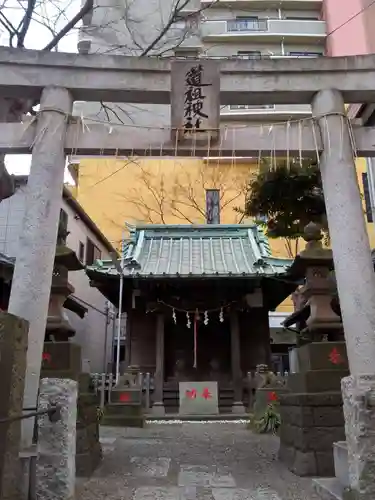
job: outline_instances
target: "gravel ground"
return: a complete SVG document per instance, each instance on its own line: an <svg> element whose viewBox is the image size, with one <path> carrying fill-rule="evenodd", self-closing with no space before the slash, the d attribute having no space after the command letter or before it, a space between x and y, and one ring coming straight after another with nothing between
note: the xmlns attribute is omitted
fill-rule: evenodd
<svg viewBox="0 0 375 500"><path fill-rule="evenodd" d="M319 500L312 494L311 479L302 479L289 472L277 459L278 438L270 435L257 435L248 430L244 423L203 423L159 424L148 424L145 429L117 428L102 428L103 462L91 479L78 481L76 500Z"/></svg>

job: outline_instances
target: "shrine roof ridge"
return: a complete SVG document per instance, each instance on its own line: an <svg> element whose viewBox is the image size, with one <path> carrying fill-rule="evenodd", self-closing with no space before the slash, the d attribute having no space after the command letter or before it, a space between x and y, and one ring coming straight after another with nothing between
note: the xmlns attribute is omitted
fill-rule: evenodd
<svg viewBox="0 0 375 500"><path fill-rule="evenodd" d="M247 225L242 224L168 225L138 224L134 226L128 225L130 236L124 247L124 277L128 278L217 277L246 277L268 275L274 275L286 272L291 263L289 259L279 259L272 257L268 240L261 229L255 224ZM119 276L118 267L111 261L98 260L93 266L86 268L87 275L94 279L103 274L115 276Z"/></svg>

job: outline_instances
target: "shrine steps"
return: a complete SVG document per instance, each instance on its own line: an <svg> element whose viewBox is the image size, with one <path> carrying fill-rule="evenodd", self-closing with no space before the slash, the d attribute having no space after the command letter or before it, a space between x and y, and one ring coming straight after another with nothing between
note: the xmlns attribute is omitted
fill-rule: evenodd
<svg viewBox="0 0 375 500"><path fill-rule="evenodd" d="M220 413L216 415L180 415L176 412L177 413L168 413L164 416L155 416L151 414L145 414L146 423L159 422L169 422L172 424L174 420L176 423L185 422L207 422L234 421L240 421L238 420L249 422L251 417L248 414L242 415L231 413Z"/></svg>

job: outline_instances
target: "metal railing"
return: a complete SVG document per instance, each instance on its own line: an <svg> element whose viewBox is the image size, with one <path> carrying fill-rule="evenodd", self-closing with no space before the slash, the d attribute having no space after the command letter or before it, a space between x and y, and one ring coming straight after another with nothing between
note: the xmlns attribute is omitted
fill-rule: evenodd
<svg viewBox="0 0 375 500"><path fill-rule="evenodd" d="M227 32L233 32L254 31L268 31L268 23L267 19L254 19L248 18L250 19L236 19L227 21Z"/></svg>
<svg viewBox="0 0 375 500"><path fill-rule="evenodd" d="M23 411L28 413L24 413L10 417L0 419L0 425L9 425L15 422L35 417L33 441L32 446L29 450L21 450L19 453L19 459L21 460L23 473L22 482L22 498L26 500L37 500L36 489L36 462L38 454L37 452L38 434L38 426L37 417L48 415L50 421L55 423L59 421L61 417L61 405L52 405L45 409L37 410L37 408L24 408Z"/></svg>

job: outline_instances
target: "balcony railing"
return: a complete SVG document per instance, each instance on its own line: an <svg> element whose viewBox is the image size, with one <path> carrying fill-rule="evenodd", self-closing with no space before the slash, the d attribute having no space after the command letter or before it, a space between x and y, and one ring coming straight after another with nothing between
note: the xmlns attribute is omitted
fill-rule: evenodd
<svg viewBox="0 0 375 500"><path fill-rule="evenodd" d="M227 31L230 32L253 31L268 31L268 24L266 19L253 19L239 19L231 20L227 21Z"/></svg>
<svg viewBox="0 0 375 500"><path fill-rule="evenodd" d="M231 105L229 106L230 110L258 110L275 109L275 105L271 104L265 104L261 105Z"/></svg>
<svg viewBox="0 0 375 500"><path fill-rule="evenodd" d="M258 39L290 37L301 41L314 39L321 40L323 42L326 36L326 25L324 21L314 20L296 20L272 18L268 19L244 18L237 19L217 20L204 20L200 26L202 38L221 40L225 39L229 41L241 38L247 39L249 37Z"/></svg>

